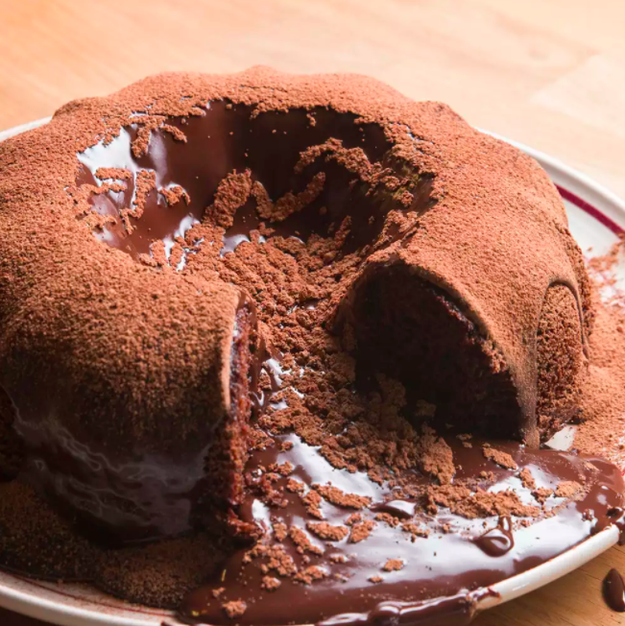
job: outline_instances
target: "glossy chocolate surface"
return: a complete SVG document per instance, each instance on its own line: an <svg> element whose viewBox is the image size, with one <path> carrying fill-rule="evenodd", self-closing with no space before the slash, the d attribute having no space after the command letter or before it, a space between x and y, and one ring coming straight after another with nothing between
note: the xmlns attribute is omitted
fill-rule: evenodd
<svg viewBox="0 0 625 626"><path fill-rule="evenodd" d="M138 157L133 154L132 145L137 137L136 126L126 127L109 145L99 144L79 155L83 167L79 176L79 184L100 185L95 176L99 168L121 168L133 173L133 177L124 181L126 189L118 193L94 195L92 201L97 212L116 218L116 223L95 234L99 239L136 257L149 253L152 242L163 241L166 247L172 246L176 237L183 237L193 224L206 220L205 210L213 200L219 183L230 173L250 170L253 180L260 182L274 202L288 193L299 194L315 174L322 172L326 175L322 193L303 210L296 212L280 222L266 224L276 236L291 237L307 240L312 233L326 236L335 231L348 215L351 219L351 230L344 247L346 253L374 241L383 229L386 213L399 205L390 197L369 193L371 189L346 168L329 159L319 158L299 171L296 165L306 149L337 137L345 149L360 148L370 161L392 168L393 163L387 152L391 146L379 126L357 122L353 114L339 114L322 109L313 111L291 110L287 113L268 112L255 115L250 107L211 101L204 116L168 120L169 124L185 133L187 139L183 142L162 131L152 133L148 153ZM120 209L133 207L137 197L136 176L141 170L155 172L156 188L148 194L145 210L140 219L129 217L134 229L129 235L119 217ZM237 213L234 224L225 234L222 244L224 253L232 250L262 223L255 212L253 203L249 203ZM424 176L412 208L422 211L430 207L429 192L431 180ZM179 187L185 190L190 200L169 206L160 190Z"/></svg>
<svg viewBox="0 0 625 626"><path fill-rule="evenodd" d="M611 609L617 612L625 612L625 583L620 573L615 569L611 569L603 580L603 594L606 602Z"/></svg>
<svg viewBox="0 0 625 626"><path fill-rule="evenodd" d="M392 491L371 482L365 475L334 469L316 450L289 434L292 450L279 453L275 448L253 454L249 464L250 469L288 461L296 467L292 476L308 485L331 483L346 492L369 497L373 501L369 509L361 512L366 519L374 519L374 512L389 511L405 520L410 518L429 530L429 537L416 537L378 521L369 538L359 543L322 541L311 535L311 541L323 551L321 555L309 554L309 565L288 538L281 543L299 567L319 565L328 575L308 585L285 578L275 592L261 589L262 572L255 560L246 563L243 549L224 563L219 578L187 596L180 613L185 621L212 624L229 623L220 606L223 601L243 600L248 608L237 624L301 624L329 620L331 624L379 623L377 615L385 606L392 613L401 610L401 623L448 623L435 621L460 608L458 602L442 602L442 597L464 597L464 611L471 603L468 593L522 572L555 557L615 521L615 510L623 505L623 481L619 471L606 461L550 450L530 450L512 442L492 442L498 449L510 454L518 465L518 470L503 469L484 457L479 441L469 449L450 438L456 464L461 467L456 479L476 478L479 484L481 472L494 472L495 478L488 491L514 490L524 503L536 504L530 489L525 488L517 474L527 467L536 479L536 487L554 489L563 481L586 481L584 497L561 508L565 499L551 496L546 503L551 512L526 527L523 519L494 517L466 519L441 508L436 515L410 514L416 503L394 500ZM264 528L266 546L278 543L271 529L278 522L305 528L310 518L296 495L289 493L286 507L269 508L251 494L244 504L245 517ZM341 526L352 511L323 501L322 510L326 522ZM400 559L404 566L398 571L383 571L387 559ZM223 586L225 590L217 601L212 590ZM415 479L425 485L432 479L415 474ZM382 623L395 623L392 618L380 618Z"/></svg>

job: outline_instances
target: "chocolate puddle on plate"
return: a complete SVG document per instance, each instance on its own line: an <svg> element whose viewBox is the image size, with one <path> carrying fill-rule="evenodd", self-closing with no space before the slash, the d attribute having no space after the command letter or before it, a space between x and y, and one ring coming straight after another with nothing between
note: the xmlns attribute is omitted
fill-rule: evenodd
<svg viewBox="0 0 625 626"><path fill-rule="evenodd" d="M266 473L273 473L272 485L278 490L284 487L284 502L269 508L260 494L251 492L244 503L242 517L264 529L261 543L232 553L214 579L188 595L180 607L179 618L188 623L257 625L321 623L325 625L394 624L460 624L471 619L477 600L489 585L532 568L568 550L621 517L624 487L620 471L602 459L546 449L532 450L513 442L461 441L454 437L447 437L457 468L454 483L463 487L433 485L430 477L414 475L421 488L419 497L407 499L395 498L393 489L374 483L363 474L334 469L316 450L291 433L276 439L276 446L253 453L248 466L256 468L253 478L260 483ZM491 460L494 456L508 466L504 467Z"/></svg>

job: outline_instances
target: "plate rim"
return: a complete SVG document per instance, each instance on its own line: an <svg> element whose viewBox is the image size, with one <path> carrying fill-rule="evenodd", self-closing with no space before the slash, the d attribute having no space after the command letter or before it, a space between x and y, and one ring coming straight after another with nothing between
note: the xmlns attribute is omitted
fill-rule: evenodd
<svg viewBox="0 0 625 626"><path fill-rule="evenodd" d="M487 587L492 592L477 601L477 612L505 603L537 589L575 570L616 544L619 538L619 532L615 525L610 525L567 551L531 569ZM569 201L588 212L614 232L625 232L625 201L604 186L556 158L522 143L490 131L478 129L482 132L516 147L535 159L548 173L557 172L559 178L566 180L566 186L556 185L558 189L570 193ZM0 607L31 617L48 621L61 626L155 626L155 621L112 614L38 596L34 593L4 586L0 579ZM44 125L53 118L48 117L14 127L0 132L0 142L11 137ZM151 617L172 619L166 611L162 613L152 613ZM21 576L14 577L20 580L30 580ZM12 576L5 572L0 572L4 576ZM597 203L601 205L601 210L596 208ZM140 610L141 605L128 605L135 606Z"/></svg>

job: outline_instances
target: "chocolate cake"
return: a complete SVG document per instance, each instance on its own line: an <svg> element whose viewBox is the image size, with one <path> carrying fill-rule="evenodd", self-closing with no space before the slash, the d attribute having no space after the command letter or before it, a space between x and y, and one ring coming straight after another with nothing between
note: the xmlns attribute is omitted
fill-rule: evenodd
<svg viewBox="0 0 625 626"><path fill-rule="evenodd" d="M517 149L473 129L442 103L413 102L374 80L356 76L293 76L259 67L233 76L170 74L148 78L109 97L75 101L59 109L50 123L0 145L0 565L35 576L89 581L128 600L171 608L202 582L181 606L184 620L260 624L304 623L356 612L354 619L417 621L434 609L433 598L449 611L470 615L481 588L558 554L619 517L623 487L620 471L602 460L537 449L564 423L580 417L594 311L589 280L556 189L536 163ZM530 545L529 535L549 538L548 549ZM570 534L555 532L565 518Z"/></svg>

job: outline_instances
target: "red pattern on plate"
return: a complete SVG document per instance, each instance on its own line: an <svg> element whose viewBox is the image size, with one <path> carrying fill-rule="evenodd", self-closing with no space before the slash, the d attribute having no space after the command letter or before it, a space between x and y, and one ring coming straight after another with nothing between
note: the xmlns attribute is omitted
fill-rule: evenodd
<svg viewBox="0 0 625 626"><path fill-rule="evenodd" d="M624 229L614 222L612 219L605 215L598 209L586 201L570 191L558 185L555 185L562 198L573 204L601 223L618 236L624 233Z"/></svg>

